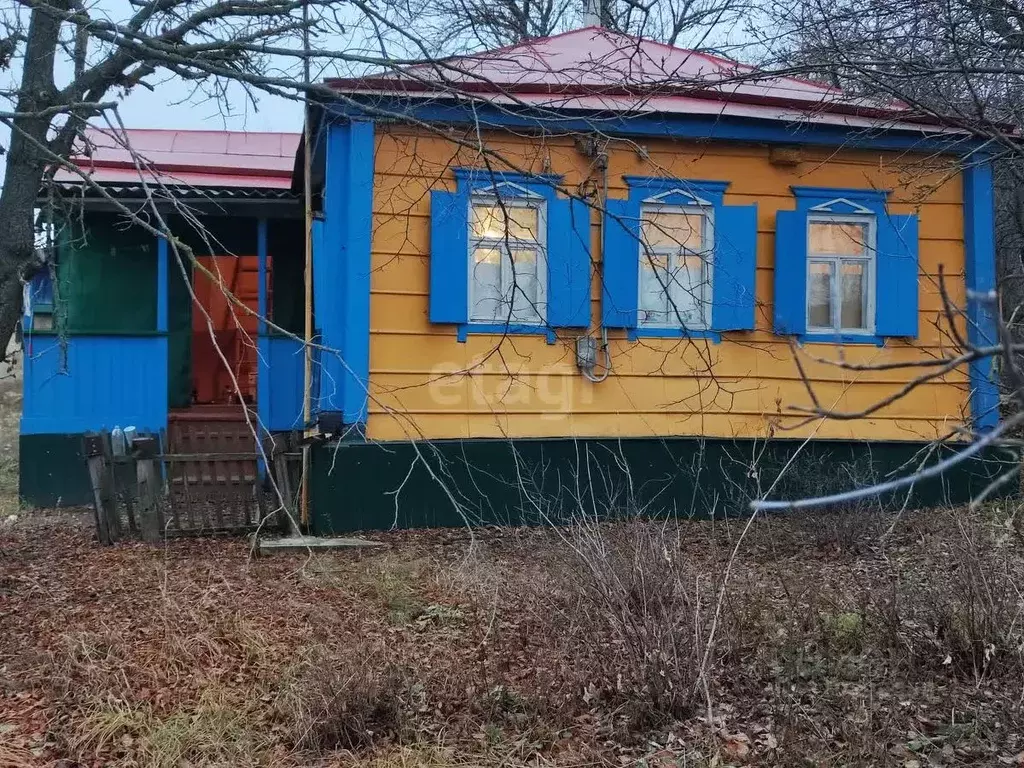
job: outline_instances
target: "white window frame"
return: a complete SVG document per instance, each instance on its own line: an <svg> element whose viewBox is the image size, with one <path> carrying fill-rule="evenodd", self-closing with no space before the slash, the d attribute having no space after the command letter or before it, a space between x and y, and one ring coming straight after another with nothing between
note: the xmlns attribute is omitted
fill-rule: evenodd
<svg viewBox="0 0 1024 768"><path fill-rule="evenodd" d="M712 318L714 243L714 208L709 205L682 205L651 202L642 204L640 221L637 295L638 327L654 329L680 329L703 331L711 329ZM670 294L670 308L675 316L673 320L662 322L644 321L640 317L644 310L641 305L642 285L639 275L646 260L653 255L663 255L668 257L670 272L673 258L678 258L680 252L699 257L702 263L702 276L699 303L703 316L701 324L683 325L678 315L679 299L671 295L673 291L677 293L684 290L677 282L668 287ZM702 244L711 244L700 251L693 251L682 246L669 246L647 247L643 238L643 223L646 213L672 213L695 214L702 216Z"/></svg>
<svg viewBox="0 0 1024 768"><path fill-rule="evenodd" d="M547 221L546 200L538 196L520 197L502 197L492 194L470 194L468 226L472 227L474 205L499 205L506 209L517 208L530 208L537 212L538 231L534 239L515 238L508 233L506 220L506 236L497 238L474 237L470 228L468 239L468 272L469 322L482 324L507 323L513 325L545 325L547 321ZM501 292L503 296L506 276L506 261L504 257L508 256L510 274L514 269L514 252L518 250L534 250L537 255L537 295L534 307L537 318L523 319L512 317L512 307L508 307L508 311L503 318L483 317L474 315L474 310L478 306L473 287L474 252L478 248L493 248L501 252Z"/></svg>
<svg viewBox="0 0 1024 768"><path fill-rule="evenodd" d="M807 217L806 232L807 251L806 258L805 321L807 333L870 336L875 334L877 223L875 214L847 214L813 213ZM812 223L830 223L867 225L867 239L864 256L854 256L834 254L818 254L811 251L810 230ZM866 264L865 275L866 294L864 310L866 321L865 328L845 328L841 326L840 266L843 261L854 261ZM832 326L815 326L810 323L811 266L812 262L828 262L833 264L832 298Z"/></svg>

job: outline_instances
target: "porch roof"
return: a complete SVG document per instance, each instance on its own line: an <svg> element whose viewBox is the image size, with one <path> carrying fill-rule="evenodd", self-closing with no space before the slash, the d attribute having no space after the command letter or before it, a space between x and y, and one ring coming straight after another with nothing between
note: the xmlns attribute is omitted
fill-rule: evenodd
<svg viewBox="0 0 1024 768"><path fill-rule="evenodd" d="M76 145L69 159L82 173L61 167L53 179L61 186L81 186L84 173L90 181L111 187L113 194L136 194L147 186L156 192L162 187L171 187L178 195L191 189L200 194L235 198L250 197L290 196L294 160L300 137L299 133L277 133L195 130L138 129L119 130L90 126Z"/></svg>

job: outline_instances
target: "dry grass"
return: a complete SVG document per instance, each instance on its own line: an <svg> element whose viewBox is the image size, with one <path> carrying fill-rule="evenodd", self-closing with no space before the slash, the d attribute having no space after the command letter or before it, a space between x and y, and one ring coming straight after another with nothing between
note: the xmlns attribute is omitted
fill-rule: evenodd
<svg viewBox="0 0 1024 768"><path fill-rule="evenodd" d="M400 666L386 659L386 649L371 647L360 638L347 638L341 641L314 648L282 677L275 703L278 712L288 728L290 744L299 750L323 754L339 750L358 751L393 742L401 735L404 717L410 706L412 693Z"/></svg>
<svg viewBox="0 0 1024 768"><path fill-rule="evenodd" d="M183 765L202 764L245 766L273 764L273 736L251 726L250 713L234 692L206 689L196 706L178 708L161 716L151 706L118 700L101 701L86 710L67 746L76 754L108 755L114 760L132 761L156 768L178 768Z"/></svg>
<svg viewBox="0 0 1024 768"><path fill-rule="evenodd" d="M242 541L181 541L156 551L130 542L103 550L92 543L89 529L52 517L3 529L0 586L0 727L9 723L1 759L51 766L55 760L116 766L317 765L409 766L680 765L974 766L1010 765L1024 749L1017 727L1024 681L1021 581L1024 552L1011 509L993 507L976 514L936 511L904 516L889 535L847 546L853 525L822 533L812 517L756 524L724 592L718 590L736 529L701 523L593 525L559 532L538 529L485 532L471 541L460 532L408 532L380 536L390 546L378 552L251 560ZM706 642L720 594L722 600L716 641Z"/></svg>
<svg viewBox="0 0 1024 768"><path fill-rule="evenodd" d="M0 373L0 526L11 515L15 514L19 511L18 478L18 467L19 445L18 439L21 410L21 377L6 373Z"/></svg>

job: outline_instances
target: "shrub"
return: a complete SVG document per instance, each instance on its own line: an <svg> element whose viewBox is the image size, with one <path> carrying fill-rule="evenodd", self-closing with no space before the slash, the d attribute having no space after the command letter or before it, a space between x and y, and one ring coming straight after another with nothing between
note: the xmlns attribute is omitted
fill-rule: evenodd
<svg viewBox="0 0 1024 768"><path fill-rule="evenodd" d="M959 532L942 543L941 564L928 578L909 580L895 572L892 594L875 604L890 647L908 653L913 664L933 667L937 664L979 681L987 677L1008 673L1024 674L1024 595L1019 587L1020 559L1015 538L1003 532L980 514L963 509L945 512L952 524L945 527Z"/></svg>
<svg viewBox="0 0 1024 768"><path fill-rule="evenodd" d="M604 525L591 520L577 520L566 534L572 561L568 573L578 597L581 619L591 642L602 643L606 653L596 655L599 666L588 669L588 688L628 703L635 719L641 722L686 715L693 702L702 666L705 632L698 579L685 568L676 537L677 526L634 520Z"/></svg>
<svg viewBox="0 0 1024 768"><path fill-rule="evenodd" d="M379 654L367 651L366 644L354 641L332 653L322 646L301 661L283 681L277 702L277 710L287 724L292 744L299 749L318 753L342 749L357 751L392 740L399 734L406 710L406 695L408 691L405 676L397 666L388 662L377 663Z"/></svg>

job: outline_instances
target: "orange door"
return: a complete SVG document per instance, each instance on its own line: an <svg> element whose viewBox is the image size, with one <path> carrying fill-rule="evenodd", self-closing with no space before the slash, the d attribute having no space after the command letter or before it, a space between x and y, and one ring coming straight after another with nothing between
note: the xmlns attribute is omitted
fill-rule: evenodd
<svg viewBox="0 0 1024 768"><path fill-rule="evenodd" d="M236 256L197 257L193 284L197 302L193 307L192 372L194 399L197 404L254 402L256 394L256 346L258 299L258 257L254 255ZM238 387L232 380L232 373Z"/></svg>

